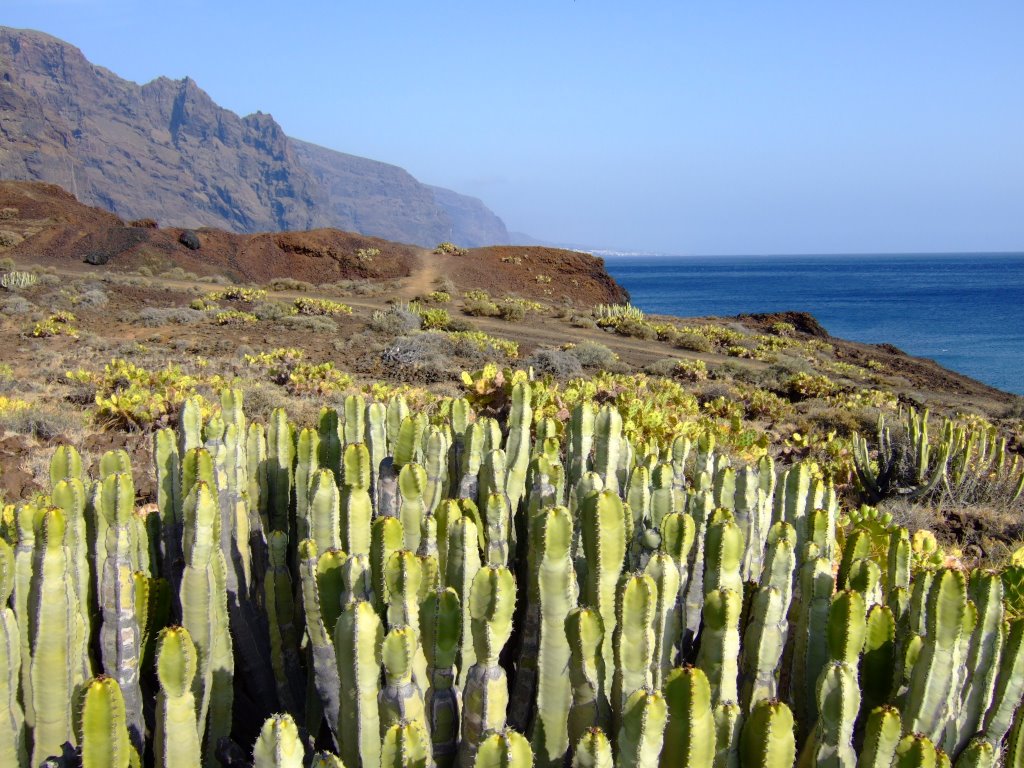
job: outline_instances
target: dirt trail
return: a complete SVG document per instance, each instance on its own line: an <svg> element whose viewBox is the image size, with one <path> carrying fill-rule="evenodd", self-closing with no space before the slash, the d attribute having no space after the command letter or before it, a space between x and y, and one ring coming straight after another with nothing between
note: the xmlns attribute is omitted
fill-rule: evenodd
<svg viewBox="0 0 1024 768"><path fill-rule="evenodd" d="M401 297L407 300L426 295L435 290L435 281L445 273L444 266L449 258L448 254L438 254L422 248L417 254L418 263L415 269L409 277L403 279L403 284L400 293Z"/></svg>

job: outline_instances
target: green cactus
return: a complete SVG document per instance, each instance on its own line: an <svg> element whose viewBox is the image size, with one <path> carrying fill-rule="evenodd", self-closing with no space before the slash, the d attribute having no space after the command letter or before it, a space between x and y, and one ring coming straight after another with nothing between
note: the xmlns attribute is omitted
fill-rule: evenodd
<svg viewBox="0 0 1024 768"><path fill-rule="evenodd" d="M431 747L428 735L419 721L394 723L382 737L380 768L431 768Z"/></svg>
<svg viewBox="0 0 1024 768"><path fill-rule="evenodd" d="M627 700L623 709L622 724L618 732L616 765L626 768L657 768L662 750L664 733L668 715L668 707L665 697L659 692L641 688L633 693Z"/></svg>
<svg viewBox="0 0 1024 768"><path fill-rule="evenodd" d="M448 555L446 567L445 583L454 589L463 608L459 635L458 682L460 688L464 688L470 668L477 660L471 636L471 614L465 608L469 603L471 588L481 565L477 543L477 525L467 517L460 517L449 523L448 544Z"/></svg>
<svg viewBox="0 0 1024 768"><path fill-rule="evenodd" d="M626 702L635 691L651 687L653 680L652 668L654 663L656 644L654 621L658 598L658 590L654 579L645 574L633 574L624 577L619 588L616 603L616 623L614 642L614 668L612 692L613 726L621 725Z"/></svg>
<svg viewBox="0 0 1024 768"><path fill-rule="evenodd" d="M991 703L984 716L981 730L985 739L992 744L1001 744L1011 727L1014 709L1018 707L1024 695L1024 619L1019 619L1010 623L999 664L994 694Z"/></svg>
<svg viewBox="0 0 1024 768"><path fill-rule="evenodd" d="M81 764L83 768L128 768L131 764L140 765L139 755L132 747L126 727L126 714L125 705L119 686L113 678L102 676L93 679L85 686L82 696L80 719L77 727L81 748Z"/></svg>
<svg viewBox="0 0 1024 768"><path fill-rule="evenodd" d="M374 608L366 601L354 601L345 607L338 620L334 637L340 686L345 695L341 697L339 720L337 729L341 742L341 757L347 767L372 768L380 764L381 748L378 702L380 670L382 660L383 626Z"/></svg>
<svg viewBox="0 0 1024 768"><path fill-rule="evenodd" d="M603 689L611 692L614 669L613 639L617 622L615 608L617 588L625 557L624 512L622 502L614 492L606 490L589 496L582 501L580 519L582 550L585 560L585 577L582 581L582 601L599 611L603 623L604 638L601 654L607 665L604 674Z"/></svg>
<svg viewBox="0 0 1024 768"><path fill-rule="evenodd" d="M852 744L854 728L861 702L860 689L858 685L856 665L840 660L833 660L826 665L818 679L817 692L818 719L811 737L806 746L807 763L832 768L854 768L858 759Z"/></svg>
<svg viewBox="0 0 1024 768"><path fill-rule="evenodd" d="M740 746L740 764L745 768L792 768L795 762L796 752L793 715L790 710L784 703L774 699L762 699L753 706L742 728Z"/></svg>
<svg viewBox="0 0 1024 768"><path fill-rule="evenodd" d="M571 515L566 507L552 507L540 513L534 521L530 551L533 555L530 588L530 608L536 606L537 653L536 658L536 712L530 736L538 764L542 766L560 766L570 746L567 724L572 700L571 680L564 674L570 658L569 642L565 632L565 620L577 602L577 589L571 557L573 530ZM523 674L522 665L518 674Z"/></svg>
<svg viewBox="0 0 1024 768"><path fill-rule="evenodd" d="M473 579L468 602L474 651L477 661L470 669L465 683L459 763L464 768L473 764L479 746L487 731L504 729L508 699L507 675L498 663L499 654L511 635L516 592L514 576L505 567L483 566Z"/></svg>
<svg viewBox="0 0 1024 768"><path fill-rule="evenodd" d="M72 704L78 687L84 684L81 665L74 657L72 649L78 646L77 633L85 631L80 618L81 613L69 575L68 549L65 545L66 517L62 509L50 507L34 515L33 525L35 546L31 562L31 584L24 624L29 635L28 677L25 683L26 719L32 729L33 746L31 764L38 764L51 754L58 754L65 741L76 742L72 727Z"/></svg>
<svg viewBox="0 0 1024 768"><path fill-rule="evenodd" d="M911 733L904 736L898 743L892 764L892 768L942 768L944 756L925 735L918 733ZM947 757L944 762L949 762Z"/></svg>
<svg viewBox="0 0 1024 768"><path fill-rule="evenodd" d="M533 754L529 741L520 734L510 729L503 729L490 733L481 743L474 764L474 768L530 768L533 764Z"/></svg>
<svg viewBox="0 0 1024 768"><path fill-rule="evenodd" d="M964 667L966 676L961 689L955 722L950 723L956 733L952 750L957 755L965 749L969 741L978 730L982 719L992 700L999 666L997 662L1001 654L1005 637L1002 631L1004 618L1003 597L1003 586L998 574L984 572L979 570L971 574L968 593L977 609L978 618L975 629L970 638Z"/></svg>
<svg viewBox="0 0 1024 768"><path fill-rule="evenodd" d="M426 657L428 685L425 695L426 714L433 747L433 756L438 768L450 768L454 762L458 743L459 713L459 700L454 686L455 678L455 665L459 644L460 624L462 612L457 592L452 587L431 592L421 606L420 611L422 646Z"/></svg>
<svg viewBox="0 0 1024 768"><path fill-rule="evenodd" d="M863 744L857 764L859 768L888 768L892 764L902 733L900 711L891 705L881 705L871 710L866 721Z"/></svg>
<svg viewBox="0 0 1024 768"><path fill-rule="evenodd" d="M613 768L613 757L611 744L602 729L595 727L587 730L575 745L572 761L572 768Z"/></svg>
<svg viewBox="0 0 1024 768"><path fill-rule="evenodd" d="M357 443L363 443L366 432L365 420L366 404L364 398L358 394L349 394L344 401L344 417L343 430L344 442L346 446Z"/></svg>
<svg viewBox="0 0 1024 768"><path fill-rule="evenodd" d="M264 581L265 604L269 621L270 655L278 697L289 710L296 711L302 698L300 661L298 654L298 629L295 624L296 616L293 587L287 562L288 552L288 536L282 531L272 531L268 539L269 561Z"/></svg>
<svg viewBox="0 0 1024 768"><path fill-rule="evenodd" d="M192 688L198 665L198 659L195 647L187 630L182 627L168 627L161 632L158 642L156 671L160 686L156 702L154 749L157 768L193 768L201 763L201 747L196 718L196 706Z"/></svg>
<svg viewBox="0 0 1024 768"><path fill-rule="evenodd" d="M569 714L568 726L570 743L577 742L590 727L608 728L611 717L608 690L605 686L605 664L602 654L604 627L600 613L593 608L582 607L571 610L566 619L565 630L570 650L569 673L573 699Z"/></svg>
<svg viewBox="0 0 1024 768"><path fill-rule="evenodd" d="M704 605L704 625L696 664L707 675L712 695L712 704L738 701L737 677L740 649L739 626L743 595L730 589L718 589L706 594Z"/></svg>
<svg viewBox="0 0 1024 768"><path fill-rule="evenodd" d="M959 706L958 691L954 690L954 675L961 662L959 648L967 602L967 585L963 572L945 569L936 575L928 594L926 625L927 629L921 653L914 666L904 712L905 726L909 732L925 734L933 742L941 741L948 720L956 712L953 708Z"/></svg>
<svg viewBox="0 0 1024 768"><path fill-rule="evenodd" d="M340 496L334 473L328 469L320 469L313 474L310 484L307 504L309 528L307 535L301 538L313 538L318 551L341 547L340 522Z"/></svg>
<svg viewBox="0 0 1024 768"><path fill-rule="evenodd" d="M668 707L668 718L663 749L660 761L660 768L670 768L674 766L688 766L692 768L712 768L715 756L715 723L712 710L711 691L707 678L703 671L693 666L673 669L665 681L664 694Z"/></svg>
<svg viewBox="0 0 1024 768"><path fill-rule="evenodd" d="M790 670L790 694L797 713L797 722L801 729L809 729L817 718L816 681L829 657L829 648L820 640L826 635L834 585L831 561L823 557L807 560L800 568L800 601L796 604L797 610L796 620L792 630L794 634L794 648Z"/></svg>
<svg viewBox="0 0 1024 768"><path fill-rule="evenodd" d="M681 631L681 612L679 608L680 572L677 562L667 554L660 552L652 555L645 568L645 572L653 579L656 586L657 600L654 615L654 645L651 668L653 688L660 689L664 678L672 668L675 652L676 641Z"/></svg>
<svg viewBox="0 0 1024 768"><path fill-rule="evenodd" d="M371 526L370 560L374 589L373 602L375 608L382 619L386 618L386 613L389 602L385 572L385 567L392 555L404 546L404 531L402 523L399 519L392 517L378 517Z"/></svg>
<svg viewBox="0 0 1024 768"><path fill-rule="evenodd" d="M14 587L15 575L15 552L5 540L0 539L0 763L12 766L25 767L28 761L24 712L20 700L20 672L22 667L21 648L21 636L16 616L8 605Z"/></svg>
<svg viewBox="0 0 1024 768"><path fill-rule="evenodd" d="M594 459L593 464L594 470L601 478L605 489L612 492L618 493L619 483L617 474L618 470L620 452L622 448L622 418L617 409L605 404L600 410L595 418L593 430L595 436Z"/></svg>
<svg viewBox="0 0 1024 768"><path fill-rule="evenodd" d="M391 726L415 721L425 729L427 724L423 692L413 677L419 645L417 631L408 626L394 626L383 639L381 654L387 682L378 695L381 739Z"/></svg>
<svg viewBox="0 0 1024 768"><path fill-rule="evenodd" d="M304 768L305 749L293 718L287 714L278 714L272 716L265 721L253 749L254 764L252 768Z"/></svg>
<svg viewBox="0 0 1024 768"><path fill-rule="evenodd" d="M894 684L896 662L895 648L896 622L890 607L876 604L871 606L867 614L864 650L861 662L861 683L863 698L862 708L865 712L872 711L886 702L891 695Z"/></svg>
<svg viewBox="0 0 1024 768"><path fill-rule="evenodd" d="M717 705L712 712L715 724L715 753L714 764L715 768L739 768L739 744L742 721L742 711L738 704L731 702L724 702Z"/></svg>
<svg viewBox="0 0 1024 768"><path fill-rule="evenodd" d="M318 556L315 544L311 539L299 543L299 563L305 624L311 650L313 673L313 683L320 698L324 716L337 744L338 738L337 729L340 703L340 685L336 653L333 641L333 631L342 607L342 587L341 570L347 559L340 550L329 550Z"/></svg>

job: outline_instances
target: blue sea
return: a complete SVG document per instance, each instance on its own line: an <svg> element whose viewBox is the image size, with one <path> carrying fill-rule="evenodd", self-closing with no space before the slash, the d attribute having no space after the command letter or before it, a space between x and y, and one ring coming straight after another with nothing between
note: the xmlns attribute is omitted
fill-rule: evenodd
<svg viewBox="0 0 1024 768"><path fill-rule="evenodd" d="M1024 395L1024 254L963 254L927 255L759 256L713 257L649 256L605 256L608 271L631 293L633 303L648 312L689 317L792 310L809 311L834 336L862 342L893 344L912 355L934 359L944 366L1009 392Z"/></svg>

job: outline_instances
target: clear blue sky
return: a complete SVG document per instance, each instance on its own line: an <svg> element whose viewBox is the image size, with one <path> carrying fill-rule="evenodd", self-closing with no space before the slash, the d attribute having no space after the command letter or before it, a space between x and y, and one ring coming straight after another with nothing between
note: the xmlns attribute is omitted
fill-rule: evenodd
<svg viewBox="0 0 1024 768"><path fill-rule="evenodd" d="M605 2L601 0L503 0L388 2L244 2L213 0L4 0L0 23L43 30L77 44L91 60L135 81L190 75L219 103L239 113L271 112L290 135L340 150L402 165L419 179L480 197L514 229L548 240L602 247L698 254L999 250L1024 250L1024 2L1013 1L701 2Z"/></svg>

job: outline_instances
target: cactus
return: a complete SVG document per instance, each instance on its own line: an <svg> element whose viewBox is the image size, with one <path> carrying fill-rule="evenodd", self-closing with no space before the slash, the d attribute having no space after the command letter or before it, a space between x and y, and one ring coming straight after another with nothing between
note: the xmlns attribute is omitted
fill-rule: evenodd
<svg viewBox="0 0 1024 768"><path fill-rule="evenodd" d="M473 579L468 604L476 663L470 668L465 685L459 763L464 768L472 764L485 733L490 730L504 729L508 697L508 690L505 672L498 663L498 656L512 632L512 616L515 605L515 581L510 571L505 567L483 566Z"/></svg>
<svg viewBox="0 0 1024 768"><path fill-rule="evenodd" d="M128 768L132 763L139 765L139 757L131 745L126 727L126 714L125 705L119 686L113 678L101 676L92 680L86 685L83 693L79 727L81 748L81 763L83 768Z"/></svg>
<svg viewBox="0 0 1024 768"><path fill-rule="evenodd" d="M305 751L293 718L287 714L280 714L268 718L262 728L253 750L254 763L252 768L303 768Z"/></svg>
<svg viewBox="0 0 1024 768"><path fill-rule="evenodd" d="M896 708L888 705L883 705L872 709L867 718L862 748L858 761L858 768L886 768L891 765L902 733L900 713Z"/></svg>
<svg viewBox="0 0 1024 768"><path fill-rule="evenodd" d="M614 642L614 669L612 693L613 725L621 725L626 702L635 691L651 687L653 679L652 670L656 645L654 622L658 596L657 586L653 578L645 574L636 574L624 577L619 589L616 604L616 624Z"/></svg>
<svg viewBox="0 0 1024 768"><path fill-rule="evenodd" d="M613 758L611 745L607 737L602 729L595 727L587 730L575 745L572 762L572 768L613 768Z"/></svg>
<svg viewBox="0 0 1024 768"><path fill-rule="evenodd" d="M14 551L6 541L0 538L0 763L12 766L26 766L28 761L24 712L19 698L21 661L21 638L16 616L8 605L14 585L15 567Z"/></svg>
<svg viewBox="0 0 1024 768"><path fill-rule="evenodd" d="M510 729L503 729L492 733L485 738L480 745L473 768L530 768L533 764L533 754L528 740L518 733Z"/></svg>
<svg viewBox="0 0 1024 768"><path fill-rule="evenodd" d="M324 717L337 744L338 738L337 729L340 705L340 683L332 629L336 624L342 605L341 595L342 591L341 569L347 559L340 550L329 550L318 556L315 544L311 539L299 544L299 561L304 617L311 650L313 671L313 682L321 701Z"/></svg>
<svg viewBox="0 0 1024 768"><path fill-rule="evenodd" d="M693 768L712 768L715 756L715 723L712 711L711 692L707 677L701 669L691 667L673 669L665 680L664 693L668 708L668 719L665 734L664 750L661 755L660 768L683 765Z"/></svg>
<svg viewBox="0 0 1024 768"><path fill-rule="evenodd" d="M615 603L617 586L623 566L625 554L624 512L622 503L614 492L607 490L589 496L583 500L580 513L582 548L585 559L585 577L583 581L582 600L599 612L603 626L604 638L601 654L606 663L603 685L605 691L611 691L614 666L613 638L616 625Z"/></svg>
<svg viewBox="0 0 1024 768"><path fill-rule="evenodd" d="M565 671L569 662L570 650L565 631L565 620L577 602L577 590L570 553L573 531L571 515L566 507L553 507L540 513L534 522L531 551L534 555L530 588L531 607L536 604L535 631L537 635L536 678L536 713L530 736L538 763L543 766L561 765L570 746L567 724L572 700L572 687ZM522 664L518 674L524 675Z"/></svg>
<svg viewBox="0 0 1024 768"><path fill-rule="evenodd" d="M455 662L458 650L460 626L462 612L457 593L452 587L434 592L427 597L420 609L422 645L426 656L428 687L425 693L426 715L433 745L433 757L439 768L450 768L454 761L458 742L459 712L459 703L455 688Z"/></svg>
<svg viewBox="0 0 1024 768"><path fill-rule="evenodd" d="M381 736L393 725L412 722L418 723L425 729L427 725L423 692L413 678L414 668L419 647L417 632L408 626L395 626L384 638L381 651L387 682L378 695Z"/></svg>
<svg viewBox="0 0 1024 768"><path fill-rule="evenodd" d="M337 623L334 638L341 691L347 694L341 698L339 720L337 729L341 742L341 756L346 766L372 768L380 763L381 745L378 704L380 668L382 661L383 628L379 617L371 605L364 601L356 601L347 605L341 613Z"/></svg>
<svg viewBox="0 0 1024 768"><path fill-rule="evenodd" d="M701 668L707 676L711 690L713 704L738 700L737 676L740 650L739 625L742 602L742 595L730 589L718 589L707 594L704 605L704 624L696 666Z"/></svg>
<svg viewBox="0 0 1024 768"><path fill-rule="evenodd" d="M948 718L956 712L951 708L960 705L953 684L955 671L961 663L959 649L967 597L967 585L963 573L946 568L936 576L928 593L926 622L927 628L921 653L914 666L904 714L905 727L912 733L923 733L934 743L942 738Z"/></svg>
<svg viewBox="0 0 1024 768"><path fill-rule="evenodd" d="M394 723L382 736L380 768L429 768L431 764L430 740L420 721Z"/></svg>
<svg viewBox="0 0 1024 768"><path fill-rule="evenodd" d="M665 698L661 693L644 688L640 688L627 699L623 708L622 722L617 741L618 752L616 764L625 768L657 768L662 748L668 710Z"/></svg>
<svg viewBox="0 0 1024 768"><path fill-rule="evenodd" d="M70 654L76 643L67 642L82 630L76 621L80 611L68 573L68 552L64 542L67 518L61 509L49 508L41 511L33 521L35 547L32 559L31 588L26 625L30 637L29 674L25 690L26 714L32 729L33 741L32 764L38 764L49 755L58 753L65 741L76 742L72 727L71 707L76 687L82 684L81 667Z"/></svg>
<svg viewBox="0 0 1024 768"><path fill-rule="evenodd" d="M198 665L196 649L187 630L181 627L171 627L162 631L158 641L157 662L156 669L160 687L157 697L154 742L155 757L158 768L192 768L200 763L201 747L196 718L196 706L192 688Z"/></svg>
<svg viewBox="0 0 1024 768"><path fill-rule="evenodd" d="M792 768L796 755L793 714L785 704L775 699L763 699L753 706L742 728L740 747L740 764L745 768Z"/></svg>
<svg viewBox="0 0 1024 768"><path fill-rule="evenodd" d="M448 553L445 583L454 589L460 603L463 607L461 625L459 633L459 656L457 660L459 686L464 687L471 666L476 663L474 645L471 639L471 613L464 608L469 604L471 587L481 566L477 541L477 527L469 517L460 517L449 523L448 544Z"/></svg>
<svg viewBox="0 0 1024 768"><path fill-rule="evenodd" d="M23 290L32 287L37 283L38 279L34 273L22 271L16 271L12 270L0 275L0 286L9 291L14 291Z"/></svg>

